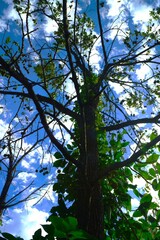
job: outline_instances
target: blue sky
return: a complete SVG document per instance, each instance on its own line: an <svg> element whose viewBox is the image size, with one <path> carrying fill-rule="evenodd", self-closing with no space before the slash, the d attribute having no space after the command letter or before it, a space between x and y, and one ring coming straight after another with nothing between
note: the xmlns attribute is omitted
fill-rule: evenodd
<svg viewBox="0 0 160 240"><path fill-rule="evenodd" d="M56 201L56 196L53 194L52 187L46 186L35 196L35 198L23 204L18 205L6 210L3 220L4 224L0 229L2 231L6 231L22 237L26 240L30 239L35 230L39 228L40 224L44 223L48 216L48 211ZM20 168L21 174L20 172L14 182L12 191L10 194L14 194L19 190L19 186L27 186L33 179L34 185L24 194L28 194L38 186L42 184L55 181L56 174L54 170L51 166L51 163L55 160L53 154L52 156L47 152L48 144L47 139L44 145L44 149L38 146L25 158L21 162ZM140 24L149 20L149 12L153 6L158 6L160 2L159 0L151 1L136 0L132 1L123 0L119 1L107 0L109 1L104 1L108 8L103 8L101 9L103 24L106 24L106 28L113 19L117 18L121 10L125 8L130 13L132 24ZM1 16L0 19L0 39L2 39L5 29L7 29L6 34L12 34L16 40L20 34L13 23L14 29L7 28L7 24L18 18L17 14L13 8L12 0L1 0L0 5ZM8 126L8 120L13 116L13 112L16 111L17 106L13 103L13 99L9 98L5 107L4 102L0 103L0 138L2 138ZM82 1L81 0L82 12L84 8L90 16L94 18L95 10L94 1L84 1L86 0ZM48 35L58 27L53 21L47 20L41 25L41 31ZM91 59L91 63L95 65L98 72L100 65L101 57L98 52L99 48L99 44L97 41L97 44L93 50L93 56ZM51 175L44 176L36 171L37 168L41 163L43 152L45 152L45 155L43 159L43 166L48 166ZM139 78L143 78L146 74L150 74L150 69L145 66L141 66L135 73ZM34 141L31 138L24 141L23 145L26 150L31 147ZM138 184L139 188L143 187L145 183L143 179L135 179L135 184ZM123 90L113 83L112 87L119 95ZM111 42L115 35L114 30L107 35L107 37ZM68 83L67 90L71 95L74 90L72 85ZM47 191L45 198L36 205L34 205L46 191ZM115 25L118 26L123 18L123 14L116 20ZM132 200L132 204L135 206L139 203L136 198ZM123 25L124 32L129 27L125 22ZM122 38L119 36L117 44L121 44ZM57 129L57 137L61 138L60 131ZM34 116L34 112L28 112L32 118ZM130 109L133 113L138 114L134 109ZM0 79L0 84L3 84L3 79ZM30 23L30 28L33 28L32 23ZM1 174L2 182L4 176ZM69 121L66 124L71 125ZM145 28L145 23L142 27ZM13 122L16 123L16 118ZM116 47L114 51L117 51ZM111 53L115 55L115 52Z"/></svg>

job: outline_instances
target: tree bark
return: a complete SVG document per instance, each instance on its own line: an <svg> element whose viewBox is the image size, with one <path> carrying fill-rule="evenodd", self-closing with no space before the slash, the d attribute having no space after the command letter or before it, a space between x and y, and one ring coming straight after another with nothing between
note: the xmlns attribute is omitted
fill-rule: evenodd
<svg viewBox="0 0 160 240"><path fill-rule="evenodd" d="M88 233L101 240L104 239L104 232L103 213L103 207L102 196L101 187L99 183L97 183L93 186L89 188L88 184L82 181L79 181L79 184L81 184L81 188L80 186L78 190L77 207L77 217L79 225L80 228L88 232Z"/></svg>
<svg viewBox="0 0 160 240"><path fill-rule="evenodd" d="M83 116L83 127L80 131L81 150L80 159L83 166L83 170L79 172L78 177L79 175L79 184L77 196L77 205L76 203L77 211L77 216L79 227L83 229L95 237L99 239L104 239L104 225L103 220L104 222L103 215L104 217L103 208L103 201L101 187L100 183L97 179L99 166L98 153L97 137L96 128L96 115L95 117L96 110L96 106L93 104L88 104L84 107Z"/></svg>
<svg viewBox="0 0 160 240"><path fill-rule="evenodd" d="M7 197L7 195L9 191L10 186L11 186L14 174L15 168L13 166L13 157L10 151L10 155L8 161L9 161L9 165L7 171L7 175L5 181L5 183L1 191L0 196L0 219L1 217L3 213L3 212L7 206L6 206L5 202ZM9 144L9 149L10 147L10 142Z"/></svg>

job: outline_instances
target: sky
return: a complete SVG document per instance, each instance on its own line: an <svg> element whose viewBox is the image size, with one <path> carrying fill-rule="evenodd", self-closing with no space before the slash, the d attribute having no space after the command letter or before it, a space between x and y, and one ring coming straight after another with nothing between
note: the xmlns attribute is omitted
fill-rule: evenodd
<svg viewBox="0 0 160 240"><path fill-rule="evenodd" d="M45 185L45 187L35 195L33 199L23 204L20 204L6 210L3 221L3 225L0 230L4 232L5 231L22 237L26 240L29 240L35 231L37 229L45 222L49 215L49 210L56 202L56 197L53 193L52 189L49 185ZM25 187L33 181L33 183L29 189L25 192L25 196L35 189L43 184L54 183L56 178L56 174L55 169L52 168L50 164L55 161L54 157L47 153L48 142L46 141L44 145L45 150L38 146L30 152L28 156L22 160L20 172L14 181L11 194L15 194L19 190L19 186ZM160 2L159 0L151 1L153 0L137 0L131 1L125 0L117 1L109 0L107 1L103 0L104 4L108 6L102 10L102 17L104 22L106 22L106 28L110 21L117 18L122 9L127 8L132 18L132 24L140 24L149 20L149 12L153 6L159 6ZM18 18L17 14L13 8L12 0L0 0L0 40L3 36L4 31L7 27L7 23ZM7 105L1 104L1 96L0 99L0 138L2 138L8 127L8 120L13 114L14 105L13 104L13 99L9 99ZM49 35L49 34L58 27L53 21L48 20L41 24L41 30ZM91 62L98 71L100 66L100 61L101 59L98 53L99 47L98 41L97 44L93 51L93 55ZM94 1L87 1L83 0L81 3L81 8L88 9L88 13L92 18L95 13ZM42 156L45 151L45 155L43 159L43 167L46 166L49 168L50 174L45 176L37 171L36 173L37 166L42 164ZM145 74L150 73L150 69L143 65L141 68L136 70L136 74L139 78L143 78ZM31 148L33 143L30 138L30 141L23 141L24 150ZM135 179L135 184L137 183L139 188L144 187L145 183L143 179ZM117 88L116 84L113 84L113 89L119 94L124 90L120 88ZM133 206L136 207L139 203L135 197L132 201ZM114 37L114 31L107 36L111 41ZM120 24L123 15L116 20L116 25ZM71 93L74 91L70 84L67 91ZM127 28L127 25L123 24L124 32ZM151 189L153 196L157 197L155 193ZM45 198L41 199L42 194L45 194ZM3 84L3 79L0 79L0 84ZM0 179L3 181L3 175L0 175ZM119 45L121 42L121 37L119 37ZM57 132L57 137L60 137L58 130ZM32 23L30 23L30 28L33 28ZM136 112L133 108L132 110L136 115ZM6 30L11 32L11 29ZM18 141L16 145L20 144ZM21 152L20 156L24 154ZM37 206L34 204L38 202ZM32 114L29 111L28 114ZM108 17L106 21L106 16ZM143 26L145 29L145 24Z"/></svg>

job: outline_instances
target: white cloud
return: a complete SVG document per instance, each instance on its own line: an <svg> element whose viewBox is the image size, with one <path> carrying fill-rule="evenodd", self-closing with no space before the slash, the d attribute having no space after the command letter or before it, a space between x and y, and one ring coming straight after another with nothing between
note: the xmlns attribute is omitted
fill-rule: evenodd
<svg viewBox="0 0 160 240"><path fill-rule="evenodd" d="M56 32L58 29L58 24L52 19L48 17L45 18L45 22L42 26L42 30L43 28L44 32L50 35L50 34L53 35L55 30ZM68 9L67 10L69 18L70 22L72 20L73 22L74 18L74 9L75 3L70 0L68 1L67 2ZM48 36L45 38L49 41L52 39ZM52 2L53 6L55 5L56 1L54 3L54 1ZM60 17L62 20L62 13Z"/></svg>
<svg viewBox="0 0 160 240"><path fill-rule="evenodd" d="M118 0L116 1L110 0L106 0L106 2L109 6L108 16L114 17L118 17L120 13L122 5L124 4L124 0L121 0L119 3Z"/></svg>
<svg viewBox="0 0 160 240"><path fill-rule="evenodd" d="M7 0L4 1L8 4L8 6L3 12L3 16L5 20L11 19L14 20L19 19L19 18L18 14L14 8L13 2L14 1L10 0L5 1Z"/></svg>
<svg viewBox="0 0 160 240"><path fill-rule="evenodd" d="M27 183L28 181L29 180L37 178L37 175L34 173L20 172L17 177L16 180L21 180L19 179L23 180L24 183Z"/></svg>
<svg viewBox="0 0 160 240"><path fill-rule="evenodd" d="M22 160L21 165L23 167L27 169L31 168L30 167L30 162L29 164L26 160Z"/></svg>
<svg viewBox="0 0 160 240"><path fill-rule="evenodd" d="M108 38L114 39L115 36L119 27L119 25L122 31L120 31L117 37L118 40L120 40L124 37L129 26L127 21L129 20L133 21L133 24L137 24L137 25L141 26L141 30L146 30L146 26L150 18L150 14L149 14L153 7L154 6L156 5L156 1L151 5L147 4L145 1L137 0L131 1L123 0L119 1L107 0L106 3L109 6L107 14L105 9L105 7L101 9L102 13L103 19L115 21L112 27L114 26L113 30L109 32L109 34ZM111 25L105 25L109 27Z"/></svg>
<svg viewBox="0 0 160 240"><path fill-rule="evenodd" d="M149 20L150 17L149 12L152 9L153 5L150 5L146 3L146 1L137 0L131 1L125 0L115 1L111 0L107 0L106 2L109 6L109 11L108 13L110 17L118 17L118 16L122 10L129 10L131 14L133 20L135 24L139 23L143 21L145 22ZM154 1L154 5L156 4Z"/></svg>
<svg viewBox="0 0 160 240"><path fill-rule="evenodd" d="M54 20L47 18L46 17L45 22L42 26L43 30L47 33L45 34L51 34L52 33L53 35L54 31L57 31L58 30L58 26L56 22ZM47 40L51 40L48 36Z"/></svg>
<svg viewBox="0 0 160 240"><path fill-rule="evenodd" d="M9 124L1 119L0 120L0 139L3 138L3 137L8 129Z"/></svg>
<svg viewBox="0 0 160 240"><path fill-rule="evenodd" d="M25 240L30 239L33 234L34 234L35 230L39 229L41 224L46 224L46 219L48 218L49 214L45 212L37 210L36 208L30 208L32 209L27 209L28 214L23 215L21 222L23 227L23 231L21 235ZM44 234L45 234L44 230L43 233Z"/></svg>
<svg viewBox="0 0 160 240"><path fill-rule="evenodd" d="M136 69L136 73L140 80L141 79L145 79L147 75L148 78L150 74L151 76L151 70L147 65L141 64L139 68Z"/></svg>
<svg viewBox="0 0 160 240"><path fill-rule="evenodd" d="M23 240L30 240L35 231L39 229L41 226L41 224L46 224L46 219L48 218L49 214L44 211L41 211L37 209L34 207L29 207L25 206L22 212L22 209L16 208L12 210L8 210L8 214L9 218L8 220L6 216L4 220L3 221L3 226L0 227L0 230L3 232L8 232L14 235L15 236L19 236L23 238L25 239ZM43 234L45 235L45 233L43 230Z"/></svg>
<svg viewBox="0 0 160 240"><path fill-rule="evenodd" d="M18 175L14 181L22 180L24 184L25 183L28 183L29 180L32 180L38 177L37 176L35 173L21 172L19 173L18 174Z"/></svg>
<svg viewBox="0 0 160 240"><path fill-rule="evenodd" d="M40 228L42 224L47 224L46 220L49 216L48 209L50 210L53 205L55 201L55 196L51 184L50 186L46 186L45 188L39 190L32 199L22 204L24 205L19 207L19 205L13 208L7 209L3 217L3 226L0 226L0 231L4 232L8 232L14 235L15 236L19 236L27 240L31 239L34 232ZM28 193L24 192L24 196L31 192L35 190L35 188L31 187L32 188L28 189ZM42 232L44 236L46 234L44 230ZM44 198L40 197L44 196Z"/></svg>
<svg viewBox="0 0 160 240"><path fill-rule="evenodd" d="M133 181L133 184L138 186L136 187L139 189L140 189L144 188L146 184L146 182L143 178L139 178L135 177Z"/></svg>
<svg viewBox="0 0 160 240"><path fill-rule="evenodd" d="M135 0L137 1L130 1L129 4L129 9L131 12L132 17L133 15L133 20L135 24L141 23L148 22L150 18L150 14L149 13L152 8L143 1ZM145 26L144 23L143 26Z"/></svg>
<svg viewBox="0 0 160 240"><path fill-rule="evenodd" d="M114 90L117 94L121 94L124 90L124 88L119 84L114 82L110 82L110 85ZM121 97L124 98L124 95Z"/></svg>
<svg viewBox="0 0 160 240"><path fill-rule="evenodd" d="M99 51L99 48L101 45L100 39L96 41L96 45L95 43L91 51L90 60L90 64L94 69L95 67L94 71L98 73L100 69L100 65L99 64L102 59L102 56ZM96 35L95 31L94 34Z"/></svg>
<svg viewBox="0 0 160 240"><path fill-rule="evenodd" d="M0 113L1 115L4 111L5 106L1 104L0 105Z"/></svg>
<svg viewBox="0 0 160 240"><path fill-rule="evenodd" d="M135 210L137 209L140 203L138 199L134 198L132 198L131 201L132 209Z"/></svg>
<svg viewBox="0 0 160 240"><path fill-rule="evenodd" d="M66 82L65 80L65 90L69 95L70 96L74 96L75 94L75 89L73 81L68 77Z"/></svg>
<svg viewBox="0 0 160 240"><path fill-rule="evenodd" d="M92 0L83 0L81 1L87 5L87 6L90 5L91 1Z"/></svg>
<svg viewBox="0 0 160 240"><path fill-rule="evenodd" d="M0 32L3 32L8 29L8 27L6 21L2 19L0 19Z"/></svg>

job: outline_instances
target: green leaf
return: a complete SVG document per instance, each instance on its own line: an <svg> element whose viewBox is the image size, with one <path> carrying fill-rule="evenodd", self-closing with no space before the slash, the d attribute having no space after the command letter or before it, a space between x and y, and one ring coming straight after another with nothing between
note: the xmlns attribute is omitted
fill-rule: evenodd
<svg viewBox="0 0 160 240"><path fill-rule="evenodd" d="M138 210L142 213L142 215L146 217L147 214L149 209L152 209L150 208L151 202L149 201L147 202L145 202L141 203L139 207L138 206Z"/></svg>
<svg viewBox="0 0 160 240"><path fill-rule="evenodd" d="M121 147L125 147L129 145L129 142L126 141L126 142L121 143Z"/></svg>
<svg viewBox="0 0 160 240"><path fill-rule="evenodd" d="M152 236L152 234L148 231L143 231L142 235L142 239L149 240L153 239Z"/></svg>
<svg viewBox="0 0 160 240"><path fill-rule="evenodd" d="M148 220L152 223L157 222L155 218L154 217L150 215L149 217L148 215Z"/></svg>
<svg viewBox="0 0 160 240"><path fill-rule="evenodd" d="M88 234L82 230L78 230L74 231L71 231L69 235L71 235L69 239L70 240L85 239L87 240L90 239L94 240L94 238L90 238Z"/></svg>
<svg viewBox="0 0 160 240"><path fill-rule="evenodd" d="M123 204L124 207L129 211L131 211L132 207L130 199L129 201L125 201Z"/></svg>
<svg viewBox="0 0 160 240"><path fill-rule="evenodd" d="M152 196L150 194L147 194L143 195L143 196L141 200L140 199L140 204L148 202L151 202L152 200Z"/></svg>
<svg viewBox="0 0 160 240"><path fill-rule="evenodd" d="M146 162L151 164L157 162L158 158L159 160L159 155L155 153L152 154L152 155L147 158Z"/></svg>
<svg viewBox="0 0 160 240"><path fill-rule="evenodd" d="M52 223L52 227L54 227L54 236L58 238L66 238L67 236L67 231L65 223L65 220L63 218L51 215L48 220Z"/></svg>
<svg viewBox="0 0 160 240"><path fill-rule="evenodd" d="M5 41L6 43L7 44L11 42L11 38L9 37L7 37Z"/></svg>
<svg viewBox="0 0 160 240"><path fill-rule="evenodd" d="M64 233L62 228L61 230L55 229L55 233L54 234L56 238L60 238L64 239L62 238L67 239L67 234L65 232Z"/></svg>
<svg viewBox="0 0 160 240"><path fill-rule="evenodd" d="M155 191L156 191L160 190L160 185L157 181L157 179L154 179L152 183L152 186Z"/></svg>
<svg viewBox="0 0 160 240"><path fill-rule="evenodd" d="M51 216L50 215L49 220L56 229L61 229L66 230L62 227L64 227L64 219L56 216Z"/></svg>
<svg viewBox="0 0 160 240"><path fill-rule="evenodd" d="M156 166L157 171L160 172L160 163L157 163Z"/></svg>
<svg viewBox="0 0 160 240"><path fill-rule="evenodd" d="M44 224L46 225L42 225L42 226L46 233L50 234L51 236L51 234L54 235L54 226L53 228L52 224Z"/></svg>
<svg viewBox="0 0 160 240"><path fill-rule="evenodd" d="M53 191L55 191L55 192L59 190L59 184L58 183L54 183L53 186Z"/></svg>
<svg viewBox="0 0 160 240"><path fill-rule="evenodd" d="M55 158L58 159L64 159L63 155L59 152L56 152L54 155Z"/></svg>
<svg viewBox="0 0 160 240"><path fill-rule="evenodd" d="M42 231L43 230L39 229L34 233L33 238L33 240L38 240L43 239L42 234L41 236Z"/></svg>
<svg viewBox="0 0 160 240"><path fill-rule="evenodd" d="M67 224L68 225L67 228L69 227L70 230L70 227L73 231L74 230L78 228L78 223L76 218L70 216L66 218L65 221Z"/></svg>
<svg viewBox="0 0 160 240"><path fill-rule="evenodd" d="M133 213L133 217L141 217L142 215L141 211L137 210Z"/></svg>
<svg viewBox="0 0 160 240"><path fill-rule="evenodd" d="M147 180L152 180L154 178L146 171L139 170L139 173Z"/></svg>
<svg viewBox="0 0 160 240"><path fill-rule="evenodd" d="M133 176L132 171L128 168L126 166L125 170L125 174L126 178L130 180L132 183L133 179Z"/></svg>
<svg viewBox="0 0 160 240"><path fill-rule="evenodd" d="M150 168L149 171L149 172L154 178L156 175L156 173L154 168Z"/></svg>
<svg viewBox="0 0 160 240"><path fill-rule="evenodd" d="M60 159L62 160L56 160L53 164L53 166L57 168L60 167L62 168L65 167L66 163L67 162L63 160L65 159Z"/></svg>
<svg viewBox="0 0 160 240"><path fill-rule="evenodd" d="M159 240L160 238L160 231L158 231L155 235L155 240Z"/></svg>
<svg viewBox="0 0 160 240"><path fill-rule="evenodd" d="M157 137L157 133L156 132L152 132L150 136L150 139L151 141Z"/></svg>
<svg viewBox="0 0 160 240"><path fill-rule="evenodd" d="M150 205L150 209L155 210L159 208L159 207L158 203L155 202L151 202Z"/></svg>
<svg viewBox="0 0 160 240"><path fill-rule="evenodd" d="M17 240L17 237L15 237L11 234L6 232L2 233L1 233L3 237L4 237L8 240Z"/></svg>

